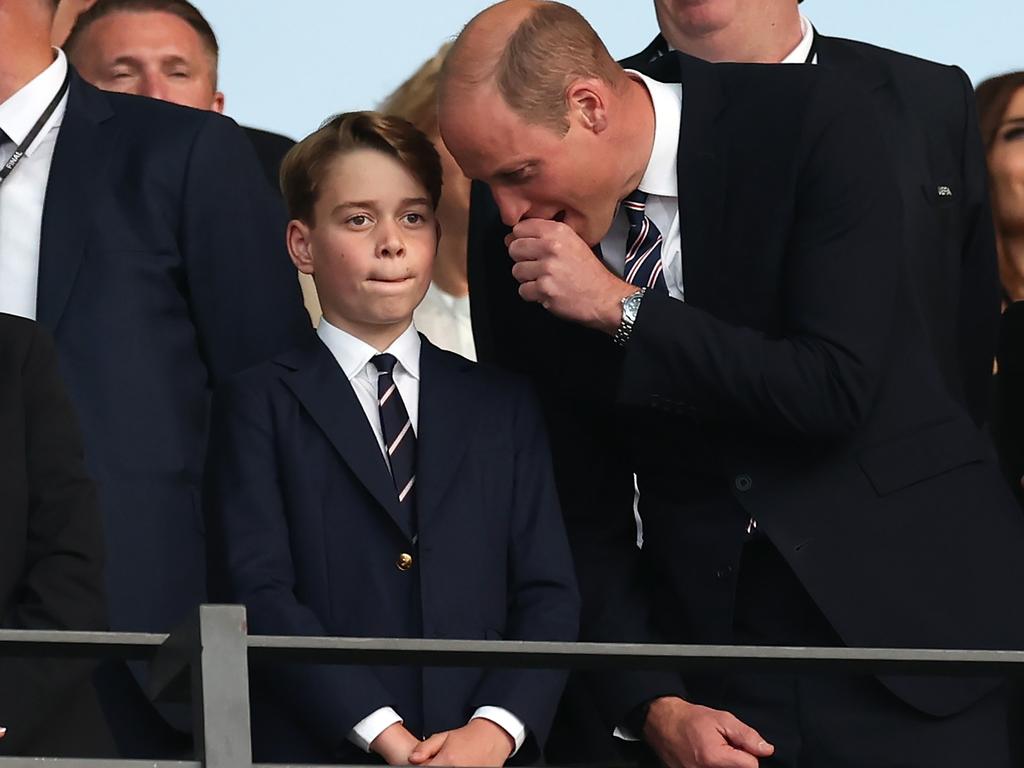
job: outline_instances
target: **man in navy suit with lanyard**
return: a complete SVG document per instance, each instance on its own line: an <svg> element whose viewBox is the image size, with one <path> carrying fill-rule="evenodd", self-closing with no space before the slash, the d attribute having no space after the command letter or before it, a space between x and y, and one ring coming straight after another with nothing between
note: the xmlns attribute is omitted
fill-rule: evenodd
<svg viewBox="0 0 1024 768"><path fill-rule="evenodd" d="M87 466L98 487L106 534L107 580L111 624L114 630L169 631L205 598L203 524L199 498L211 389L220 379L308 336L309 326L283 245L284 213L239 128L227 118L138 97L102 93L81 80L49 39L56 3L51 0L0 0L0 160L4 161L0 191L0 311L35 319L54 335L61 370L81 421ZM150 757L180 753L188 742L157 717L122 664L105 667L100 692L123 754Z"/></svg>

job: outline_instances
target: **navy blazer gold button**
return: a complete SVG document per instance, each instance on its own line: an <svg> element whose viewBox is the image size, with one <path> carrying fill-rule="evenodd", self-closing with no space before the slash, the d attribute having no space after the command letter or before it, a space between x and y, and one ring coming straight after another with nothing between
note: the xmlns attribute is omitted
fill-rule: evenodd
<svg viewBox="0 0 1024 768"><path fill-rule="evenodd" d="M413 565L413 555L406 553L400 553L396 562L396 567L402 571L407 571L411 569Z"/></svg>

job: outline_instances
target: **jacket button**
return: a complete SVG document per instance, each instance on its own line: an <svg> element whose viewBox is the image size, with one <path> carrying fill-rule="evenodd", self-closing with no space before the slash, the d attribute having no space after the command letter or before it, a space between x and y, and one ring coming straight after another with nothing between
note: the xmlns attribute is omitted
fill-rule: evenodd
<svg viewBox="0 0 1024 768"><path fill-rule="evenodd" d="M402 571L409 571L413 565L413 558L411 554L405 553L401 553L396 562L396 567Z"/></svg>
<svg viewBox="0 0 1024 768"><path fill-rule="evenodd" d="M732 575L733 571L733 566L726 566L715 571L715 577L720 580L724 580L728 578Z"/></svg>
<svg viewBox="0 0 1024 768"><path fill-rule="evenodd" d="M737 490L741 492L749 491L752 487L753 481L750 475L746 474L740 474L734 478L734 485Z"/></svg>

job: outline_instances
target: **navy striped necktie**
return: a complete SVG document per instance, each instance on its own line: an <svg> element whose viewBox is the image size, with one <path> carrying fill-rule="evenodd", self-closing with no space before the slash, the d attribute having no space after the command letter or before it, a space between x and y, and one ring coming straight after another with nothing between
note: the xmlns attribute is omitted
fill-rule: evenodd
<svg viewBox="0 0 1024 768"><path fill-rule="evenodd" d="M629 224L629 228L625 242L625 260L623 272L624 279L633 285L663 292L667 292L661 255L663 238L659 230L646 214L647 193L643 192L638 189L625 198L622 203Z"/></svg>
<svg viewBox="0 0 1024 768"><path fill-rule="evenodd" d="M382 429L389 464L400 506L410 514L415 534L414 493L416 463L416 438L407 410L395 383L393 373L397 360L394 355L385 353L374 356L371 361L378 371L378 402Z"/></svg>

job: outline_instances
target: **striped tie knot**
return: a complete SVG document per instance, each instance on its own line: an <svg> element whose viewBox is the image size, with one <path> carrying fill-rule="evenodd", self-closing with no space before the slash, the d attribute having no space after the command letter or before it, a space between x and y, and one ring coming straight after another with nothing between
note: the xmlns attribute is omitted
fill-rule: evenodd
<svg viewBox="0 0 1024 768"><path fill-rule="evenodd" d="M646 287L655 291L667 292L661 255L662 243L662 235L651 219L646 214L647 193L637 189L622 201L629 227L625 243L626 250L624 263L623 276L626 281L639 287Z"/></svg>
<svg viewBox="0 0 1024 768"><path fill-rule="evenodd" d="M387 353L378 354L370 359L380 374L392 375L398 360L394 355Z"/></svg>
<svg viewBox="0 0 1024 768"><path fill-rule="evenodd" d="M638 227L642 224L645 217L646 205L648 194L638 189L631 193L622 201L622 205L627 217L630 227Z"/></svg>

